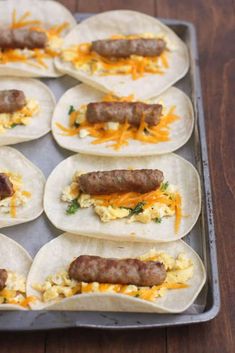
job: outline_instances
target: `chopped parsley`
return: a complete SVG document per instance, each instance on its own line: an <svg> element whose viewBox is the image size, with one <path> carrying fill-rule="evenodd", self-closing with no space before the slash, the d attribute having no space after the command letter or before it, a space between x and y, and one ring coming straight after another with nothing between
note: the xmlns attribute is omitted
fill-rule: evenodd
<svg viewBox="0 0 235 353"><path fill-rule="evenodd" d="M70 115L75 111L76 111L73 105L70 105L69 112L68 110L68 115Z"/></svg>
<svg viewBox="0 0 235 353"><path fill-rule="evenodd" d="M145 202L140 202L133 208L126 208L130 210L130 216L141 213L142 211L143 213L143 207L145 204Z"/></svg>
<svg viewBox="0 0 235 353"><path fill-rule="evenodd" d="M168 189L169 184L168 180L167 182L161 184L160 189L162 191L166 191L167 187Z"/></svg>
<svg viewBox="0 0 235 353"><path fill-rule="evenodd" d="M156 217L158 218L155 218L154 222L155 220L155 222L160 224L162 222L162 218L160 217Z"/></svg>
<svg viewBox="0 0 235 353"><path fill-rule="evenodd" d="M66 214L69 215L75 214L78 210L80 208L80 204L78 203L77 199L74 199L74 200L70 202L66 210Z"/></svg>
<svg viewBox="0 0 235 353"><path fill-rule="evenodd" d="M14 122L11 126L11 128L16 128L14 127L21 125L25 125L20 123L19 124L15 123Z"/></svg>
<svg viewBox="0 0 235 353"><path fill-rule="evenodd" d="M140 295L138 293L134 296L136 297L140 297Z"/></svg>

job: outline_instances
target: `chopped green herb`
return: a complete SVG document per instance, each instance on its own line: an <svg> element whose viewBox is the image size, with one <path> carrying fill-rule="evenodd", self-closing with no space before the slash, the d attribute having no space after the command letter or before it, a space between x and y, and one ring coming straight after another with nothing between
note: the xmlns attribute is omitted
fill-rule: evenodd
<svg viewBox="0 0 235 353"><path fill-rule="evenodd" d="M168 180L167 182L161 184L160 190L162 191L166 191L167 187L168 189L169 184Z"/></svg>
<svg viewBox="0 0 235 353"><path fill-rule="evenodd" d="M72 115L70 114L75 111L73 104L72 106L71 104L68 112L68 115Z"/></svg>
<svg viewBox="0 0 235 353"><path fill-rule="evenodd" d="M70 202L68 208L67 206L66 213L67 215L71 215L76 213L80 207L80 205L77 200L76 198L75 200L74 200Z"/></svg>
<svg viewBox="0 0 235 353"><path fill-rule="evenodd" d="M157 217L157 219L156 217L154 221L157 223L161 223L162 222L162 218L161 217Z"/></svg>
<svg viewBox="0 0 235 353"><path fill-rule="evenodd" d="M139 294L136 294L135 297L139 297Z"/></svg>
<svg viewBox="0 0 235 353"><path fill-rule="evenodd" d="M19 124L15 123L11 125L11 128L16 128L14 127L21 125L25 125L23 124Z"/></svg>
<svg viewBox="0 0 235 353"><path fill-rule="evenodd" d="M143 213L143 207L145 204L145 202L139 202L134 208L130 208L130 214L131 216L137 214L141 213L142 211Z"/></svg>

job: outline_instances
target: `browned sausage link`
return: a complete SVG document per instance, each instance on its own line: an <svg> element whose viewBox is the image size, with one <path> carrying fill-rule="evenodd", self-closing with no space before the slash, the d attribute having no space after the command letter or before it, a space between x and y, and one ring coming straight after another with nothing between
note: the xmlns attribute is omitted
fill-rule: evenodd
<svg viewBox="0 0 235 353"><path fill-rule="evenodd" d="M2 200L13 195L14 193L13 185L10 180L8 176L6 174L2 173L0 173L0 200Z"/></svg>
<svg viewBox="0 0 235 353"><path fill-rule="evenodd" d="M47 37L45 33L38 31L26 29L13 29L3 28L0 32L0 48L3 49L22 49L26 48L30 49L39 48L45 48L46 43L47 41Z"/></svg>
<svg viewBox="0 0 235 353"><path fill-rule="evenodd" d="M0 113L12 113L17 111L23 108L26 104L26 98L23 91L22 91L14 89L10 90L6 90L0 91Z"/></svg>
<svg viewBox="0 0 235 353"><path fill-rule="evenodd" d="M111 40L113 39L103 40L98 40L92 42L91 50L95 52L104 57L112 57L121 58L128 57L132 55L137 55L147 57L152 57L159 56L163 51L166 48L166 44L164 40L160 39L138 38L140 39L119 39Z"/></svg>
<svg viewBox="0 0 235 353"><path fill-rule="evenodd" d="M102 195L106 194L132 192L144 193L149 192L158 188L162 182L164 178L162 172L158 170L146 169L140 170L115 170L107 171L91 172L86 174L82 174L79 178L79 186L81 191L88 194L95 195Z"/></svg>
<svg viewBox="0 0 235 353"><path fill-rule="evenodd" d="M7 271L4 269L0 269L0 292L5 287L8 276Z"/></svg>
<svg viewBox="0 0 235 353"><path fill-rule="evenodd" d="M162 105L158 104L148 104L140 102L100 102L96 103L89 103L87 106L86 118L89 123L114 122L123 123L127 120L130 125L137 127L140 125L142 118L144 118L146 123L150 126L156 126L160 121L162 110Z"/></svg>
<svg viewBox="0 0 235 353"><path fill-rule="evenodd" d="M93 282L117 284L130 284L138 286L151 286L163 283L166 277L166 271L164 266L162 263L153 261L144 262L138 259L122 259L104 258L97 256L82 255L75 259L71 264L69 268L69 277L80 282Z"/></svg>

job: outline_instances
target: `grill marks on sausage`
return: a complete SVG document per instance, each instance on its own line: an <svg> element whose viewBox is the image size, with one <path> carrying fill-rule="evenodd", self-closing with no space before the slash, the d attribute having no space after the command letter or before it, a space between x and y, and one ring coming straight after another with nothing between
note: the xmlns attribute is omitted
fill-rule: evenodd
<svg viewBox="0 0 235 353"><path fill-rule="evenodd" d="M166 44L164 40L160 39L138 38L140 39L116 39L98 40L92 42L91 50L97 53L103 57L124 58L128 57L132 55L137 55L147 57L152 57L159 56L163 52L166 47Z"/></svg>
<svg viewBox="0 0 235 353"><path fill-rule="evenodd" d="M155 261L144 262L138 259L124 259L104 258L97 256L82 255L77 258L70 264L69 273L70 278L74 279L80 282L93 282L130 285L129 284L140 286L150 286L162 284L166 277L166 269L162 263Z"/></svg>
<svg viewBox="0 0 235 353"><path fill-rule="evenodd" d="M3 49L26 49L45 48L47 40L47 37L45 33L38 31L26 29L14 29L2 28L0 34L0 48Z"/></svg>
<svg viewBox="0 0 235 353"><path fill-rule="evenodd" d="M106 195L114 193L136 192L141 193L146 193L156 189L160 186L163 181L164 177L162 172L156 169L142 169L140 170L118 170L104 171L92 172L84 174L80 176L78 181L80 190L84 193L92 195Z"/></svg>
<svg viewBox="0 0 235 353"><path fill-rule="evenodd" d="M8 276L8 274L6 270L4 269L0 269L0 291L4 289L5 288Z"/></svg>
<svg viewBox="0 0 235 353"><path fill-rule="evenodd" d="M126 121L133 126L138 127L144 117L145 122L150 126L156 126L160 121L161 116L162 112L162 105L158 104L148 104L140 102L99 102L95 103L90 103L87 105L86 118L89 123L113 122L124 123Z"/></svg>
<svg viewBox="0 0 235 353"><path fill-rule="evenodd" d="M12 90L4 90L0 91L0 113L13 113L23 108L27 103L25 95L23 91L15 89L10 89Z"/></svg>
<svg viewBox="0 0 235 353"><path fill-rule="evenodd" d="M13 195L14 193L13 185L10 180L8 176L4 173L0 173L0 200L2 200Z"/></svg>

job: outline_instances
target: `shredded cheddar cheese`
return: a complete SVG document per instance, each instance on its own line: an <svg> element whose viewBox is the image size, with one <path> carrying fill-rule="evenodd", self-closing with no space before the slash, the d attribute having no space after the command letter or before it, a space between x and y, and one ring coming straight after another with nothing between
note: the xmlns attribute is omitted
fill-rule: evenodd
<svg viewBox="0 0 235 353"><path fill-rule="evenodd" d="M109 222L116 219L126 219L127 223L136 222L146 223L153 222L160 223L164 217L174 217L174 228L176 235L178 232L180 227L182 216L182 200L179 192L175 186L166 182L161 184L161 186L157 189L143 194L136 192L118 193L114 193L107 195L91 195L82 193L79 189L79 177L82 173L78 171L74 174L71 184L64 188L61 195L61 201L67 203L68 205L66 212L69 215L76 213L81 208L86 208L93 207L95 212L100 218L101 222Z"/></svg>
<svg viewBox="0 0 235 353"><path fill-rule="evenodd" d="M47 28L48 29L43 28L43 24L38 20L30 19L31 15L29 11L26 12L21 16L17 20L17 14L15 8L12 15L12 22L10 26L11 29L16 29L27 28L31 30L42 31L47 35L48 41L46 47L43 49L36 49L38 48L28 50L28 49L20 50L22 49L10 49L0 50L0 64L6 64L10 62L24 62L35 67L44 68L49 68L45 61L47 59L53 58L59 55L62 42L61 36L64 30L70 26L67 22Z"/></svg>
<svg viewBox="0 0 235 353"><path fill-rule="evenodd" d="M175 290L187 288L189 287L188 281L193 275L193 264L191 260L186 257L183 253L178 254L178 256L174 257L164 252L159 253L155 249L151 249L150 252L139 257L140 260L145 261L158 261L164 264L167 274L165 281L161 284L150 287L144 287L133 285L126 285L115 283L114 284L93 282L89 283L85 282L78 282L70 278L67 271L63 271L54 275L48 276L43 284L34 284L33 287L42 294L41 300L44 302L56 301L76 295L92 293L110 293L126 295L153 302L159 297L164 296L168 290Z"/></svg>
<svg viewBox="0 0 235 353"><path fill-rule="evenodd" d="M154 144L169 141L170 139L170 125L181 118L175 113L176 107L172 106L167 113L163 114L158 125L149 127L145 120L144 114L140 125L138 128L130 125L127 121L123 124L119 123L117 129L109 129L106 122L91 124L85 119L77 125L77 119L81 113L81 109L86 110L86 106L81 106L79 110L72 111L69 116L69 127L64 126L58 122L55 123L58 129L63 132L62 135L67 136L75 136L80 134L81 130L86 130L89 136L93 137L95 139L90 143L95 144L100 144L110 142L107 146L119 151L122 146L128 145L128 140L135 140L140 141L143 143L150 143ZM135 98L131 95L127 97L118 98L110 94L103 97L103 102L115 102L113 101L130 102Z"/></svg>
<svg viewBox="0 0 235 353"><path fill-rule="evenodd" d="M163 75L165 71L169 68L169 64L167 56L168 51L164 49L163 53L155 57L147 57L132 55L127 58L107 58L102 56L91 50L91 43L82 43L78 45L74 45L63 50L61 56L64 61L70 62L74 65L76 69L87 71L91 74L97 74L101 76L120 75L130 75L134 81L142 77L147 73L154 74ZM111 36L111 39L133 39L146 37L145 33L137 35L115 35ZM153 34L149 34L148 37L154 38Z"/></svg>

